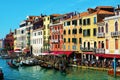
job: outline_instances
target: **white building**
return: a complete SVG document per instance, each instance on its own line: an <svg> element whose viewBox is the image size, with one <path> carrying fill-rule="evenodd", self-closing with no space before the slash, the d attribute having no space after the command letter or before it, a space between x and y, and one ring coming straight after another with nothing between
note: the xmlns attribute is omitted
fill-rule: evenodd
<svg viewBox="0 0 120 80"><path fill-rule="evenodd" d="M43 30L39 29L35 30L33 30L31 38L31 42L33 54L37 56L37 55L41 55L43 44Z"/></svg>
<svg viewBox="0 0 120 80"><path fill-rule="evenodd" d="M32 51L33 55L37 56L42 54L42 53L43 49L42 51L43 47L43 40L44 42L43 37L43 28L44 30L43 23L43 17L39 17L41 16L37 17L36 17L34 21L32 30L31 41Z"/></svg>

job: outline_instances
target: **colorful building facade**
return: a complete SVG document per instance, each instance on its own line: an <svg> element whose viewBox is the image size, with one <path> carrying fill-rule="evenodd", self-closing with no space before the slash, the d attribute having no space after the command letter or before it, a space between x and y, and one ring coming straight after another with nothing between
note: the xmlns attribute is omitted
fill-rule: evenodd
<svg viewBox="0 0 120 80"><path fill-rule="evenodd" d="M51 22L50 25L50 50L53 51L62 51L63 49L63 16L64 18L63 14L62 16L59 15L58 17L54 17Z"/></svg>
<svg viewBox="0 0 120 80"><path fill-rule="evenodd" d="M14 34L10 29L10 33L6 35L5 39L4 40L4 48L8 50L14 50Z"/></svg>
<svg viewBox="0 0 120 80"><path fill-rule="evenodd" d="M97 47L98 44L97 31L98 33L97 29L98 31L97 23L101 22L106 17L114 15L114 8L110 6L97 6L99 7L94 8L96 9L88 8L88 11L86 12L81 13L82 21L82 30L83 34L82 41L82 46L81 50L82 50L84 54L84 58L89 60L90 62L90 60L95 58L94 55L95 54L94 51Z"/></svg>
<svg viewBox="0 0 120 80"><path fill-rule="evenodd" d="M82 28L81 23L80 14L72 14L68 20L67 18L64 22L64 33L63 31L64 36L63 34L64 40L64 47L63 47L65 51L78 51L80 54L81 52L80 48L82 44Z"/></svg>

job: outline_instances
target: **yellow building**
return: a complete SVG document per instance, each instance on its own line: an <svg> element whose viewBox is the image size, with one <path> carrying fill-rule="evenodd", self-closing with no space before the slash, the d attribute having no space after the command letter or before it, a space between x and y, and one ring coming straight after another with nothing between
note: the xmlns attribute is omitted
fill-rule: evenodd
<svg viewBox="0 0 120 80"><path fill-rule="evenodd" d="M120 54L120 26L119 28L120 22L120 7L118 7L115 11L115 16L107 17L104 19L105 25L105 32L106 30L105 35L106 33L105 40L105 54L116 54L114 55L119 54ZM108 56L111 57L113 56Z"/></svg>
<svg viewBox="0 0 120 80"><path fill-rule="evenodd" d="M98 43L98 39L97 35L98 27L97 23L101 22L101 20L102 22L104 18L108 16L114 15L114 8L110 6L97 6L99 7L94 8L96 9L88 8L88 11L86 12L81 13L82 23L82 30L83 34L82 41L82 46L81 50L82 50L84 54L84 58L88 60L94 59L95 58L94 53L95 55L94 51L97 47Z"/></svg>
<svg viewBox="0 0 120 80"><path fill-rule="evenodd" d="M44 41L43 49L44 51L48 51L49 49L49 45L50 47L49 42L50 30L49 31L50 27L49 29L50 20L50 16L45 16L43 20L44 20L43 23L44 27L43 31L44 31L43 37Z"/></svg>
<svg viewBox="0 0 120 80"><path fill-rule="evenodd" d="M79 51L77 52L81 53L80 47L82 43L82 37L81 39L82 35L82 31L81 22L82 19L80 19L80 15L78 14L74 16L72 16L68 19L64 21L64 29L63 27L64 33L63 31L64 35L63 36L64 40L64 44L63 48L65 48L62 50L69 51Z"/></svg>

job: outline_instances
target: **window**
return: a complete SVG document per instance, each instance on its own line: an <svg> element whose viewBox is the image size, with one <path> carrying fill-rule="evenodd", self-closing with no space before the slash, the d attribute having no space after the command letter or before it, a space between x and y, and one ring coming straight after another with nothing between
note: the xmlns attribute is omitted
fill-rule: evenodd
<svg viewBox="0 0 120 80"><path fill-rule="evenodd" d="M66 49L66 46L64 44L64 49Z"/></svg>
<svg viewBox="0 0 120 80"><path fill-rule="evenodd" d="M70 46L68 44L68 50L70 50Z"/></svg>
<svg viewBox="0 0 120 80"><path fill-rule="evenodd" d="M83 36L85 37L86 36L90 36L90 29L86 29L88 30L83 30Z"/></svg>
<svg viewBox="0 0 120 80"><path fill-rule="evenodd" d="M115 22L115 31L118 31L118 22Z"/></svg>
<svg viewBox="0 0 120 80"><path fill-rule="evenodd" d="M38 35L40 35L40 32L38 32Z"/></svg>
<svg viewBox="0 0 120 80"><path fill-rule="evenodd" d="M86 42L84 42L84 49L86 46Z"/></svg>
<svg viewBox="0 0 120 80"><path fill-rule="evenodd" d="M96 17L94 17L94 24L98 23L97 22Z"/></svg>
<svg viewBox="0 0 120 80"><path fill-rule="evenodd" d="M44 31L44 35L46 35L46 31Z"/></svg>
<svg viewBox="0 0 120 80"><path fill-rule="evenodd" d="M104 48L104 42L102 41L101 47Z"/></svg>
<svg viewBox="0 0 120 80"><path fill-rule="evenodd" d="M93 36L96 36L96 28L94 28L93 31Z"/></svg>
<svg viewBox="0 0 120 80"><path fill-rule="evenodd" d="M66 34L66 30L64 30L64 36Z"/></svg>
<svg viewBox="0 0 120 80"><path fill-rule="evenodd" d="M24 34L24 30L22 30L21 33Z"/></svg>
<svg viewBox="0 0 120 80"><path fill-rule="evenodd" d="M68 27L70 25L70 21L68 21L67 24Z"/></svg>
<svg viewBox="0 0 120 80"><path fill-rule="evenodd" d="M106 28L106 33L108 33L108 24L107 22L105 26Z"/></svg>
<svg viewBox="0 0 120 80"><path fill-rule="evenodd" d="M41 30L41 34L42 36L42 32Z"/></svg>
<svg viewBox="0 0 120 80"><path fill-rule="evenodd" d="M90 36L90 29L87 29L87 36Z"/></svg>
<svg viewBox="0 0 120 80"><path fill-rule="evenodd" d="M100 27L98 27L98 33L100 33Z"/></svg>
<svg viewBox="0 0 120 80"><path fill-rule="evenodd" d="M118 39L115 39L115 49L118 49Z"/></svg>
<svg viewBox="0 0 120 80"><path fill-rule="evenodd" d="M79 43L82 44L82 38L79 38Z"/></svg>
<svg viewBox="0 0 120 80"><path fill-rule="evenodd" d="M83 30L83 35L84 37L87 36L87 30Z"/></svg>
<svg viewBox="0 0 120 80"><path fill-rule="evenodd" d="M79 32L80 33L82 33L82 29L80 27Z"/></svg>
<svg viewBox="0 0 120 80"><path fill-rule="evenodd" d="M72 42L74 43L77 43L77 38L72 38Z"/></svg>
<svg viewBox="0 0 120 80"><path fill-rule="evenodd" d="M70 28L68 31L68 34L71 34Z"/></svg>
<svg viewBox="0 0 120 80"><path fill-rule="evenodd" d="M64 38L64 44L66 42L66 38Z"/></svg>
<svg viewBox="0 0 120 80"><path fill-rule="evenodd" d="M77 29L73 29L72 32L72 34L77 34Z"/></svg>
<svg viewBox="0 0 120 80"><path fill-rule="evenodd" d="M49 28L49 23L47 26L48 30Z"/></svg>
<svg viewBox="0 0 120 80"><path fill-rule="evenodd" d="M48 19L49 21L49 16Z"/></svg>
<svg viewBox="0 0 120 80"><path fill-rule="evenodd" d="M76 50L76 46L74 44L72 47L73 50Z"/></svg>
<svg viewBox="0 0 120 80"><path fill-rule="evenodd" d="M36 33L34 33L34 36L36 36Z"/></svg>
<svg viewBox="0 0 120 80"><path fill-rule="evenodd" d="M102 33L104 32L104 27L101 27Z"/></svg>
<svg viewBox="0 0 120 80"><path fill-rule="evenodd" d="M86 21L87 20L83 19L83 25L86 25Z"/></svg>
<svg viewBox="0 0 120 80"><path fill-rule="evenodd" d="M73 20L72 23L72 25L77 25L77 20Z"/></svg>
<svg viewBox="0 0 120 80"><path fill-rule="evenodd" d="M87 21L87 25L90 25L90 18L88 18Z"/></svg>
<svg viewBox="0 0 120 80"><path fill-rule="evenodd" d="M68 42L70 43L70 38L68 38Z"/></svg>
<svg viewBox="0 0 120 80"><path fill-rule="evenodd" d="M82 25L82 19L79 19L79 24Z"/></svg>

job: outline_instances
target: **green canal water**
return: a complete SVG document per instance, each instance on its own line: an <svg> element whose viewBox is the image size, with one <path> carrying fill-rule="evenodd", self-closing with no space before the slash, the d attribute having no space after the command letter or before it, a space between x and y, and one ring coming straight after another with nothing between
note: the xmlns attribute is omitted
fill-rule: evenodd
<svg viewBox="0 0 120 80"><path fill-rule="evenodd" d="M51 69L49 69L41 68L40 66L26 67L21 67L18 69L13 69L9 67L6 63L6 60L0 59L0 68L1 66L4 73L5 80L120 80L120 77L115 78L106 74L108 73L104 71L98 71L85 69L75 68L76 67L69 68L69 70L65 73Z"/></svg>

